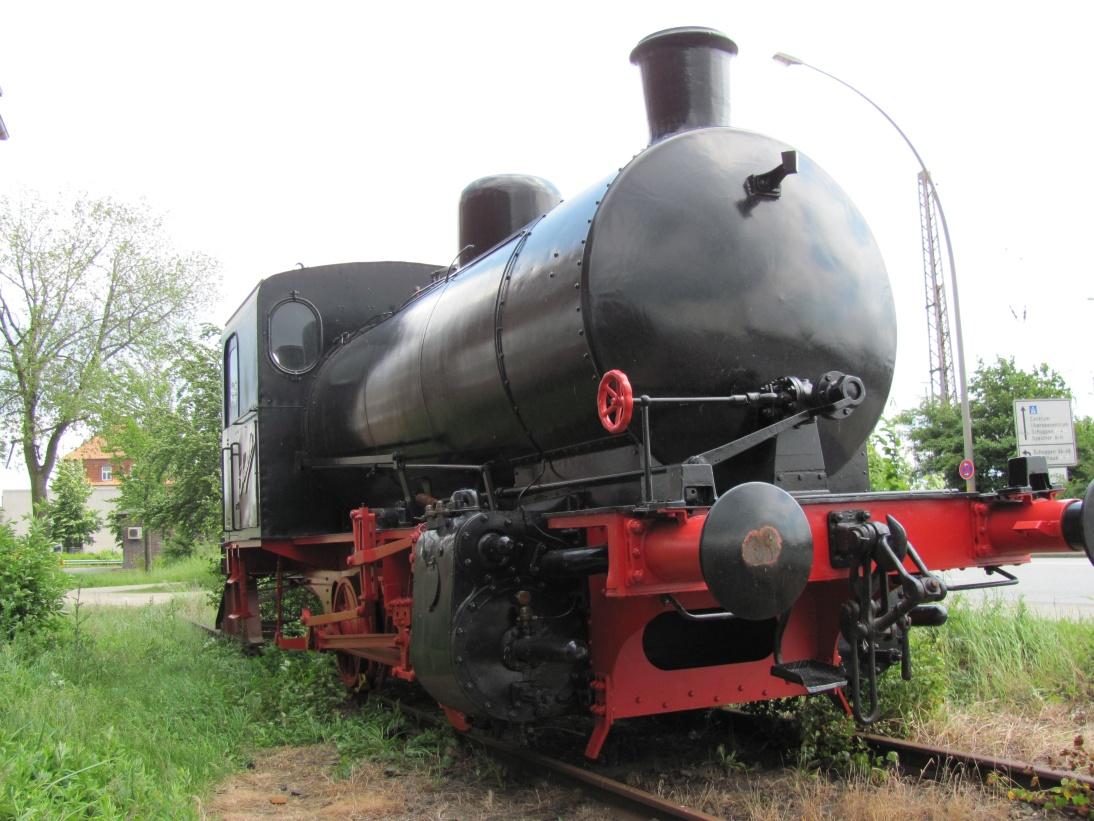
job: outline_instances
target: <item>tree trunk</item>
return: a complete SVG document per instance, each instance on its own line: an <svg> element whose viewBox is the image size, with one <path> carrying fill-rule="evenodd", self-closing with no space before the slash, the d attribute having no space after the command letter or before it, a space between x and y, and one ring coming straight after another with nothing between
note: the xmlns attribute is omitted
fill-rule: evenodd
<svg viewBox="0 0 1094 821"><path fill-rule="evenodd" d="M36 518L44 515L44 504L48 498L48 484L49 474L44 465L38 464L37 455L32 442L29 446L24 443L24 455L31 486L31 501L33 514Z"/></svg>
<svg viewBox="0 0 1094 821"><path fill-rule="evenodd" d="M40 462L37 444L27 431L34 428L24 419L24 436L23 443L24 457L31 485L31 498L33 515L38 518L44 515L44 503L48 501L48 486L49 478L56 463L61 437L70 425L66 423L58 424L52 431L46 443L45 455Z"/></svg>
<svg viewBox="0 0 1094 821"><path fill-rule="evenodd" d="M144 569L146 573L151 571L151 561L150 538L149 531L142 521L143 548L144 560Z"/></svg>

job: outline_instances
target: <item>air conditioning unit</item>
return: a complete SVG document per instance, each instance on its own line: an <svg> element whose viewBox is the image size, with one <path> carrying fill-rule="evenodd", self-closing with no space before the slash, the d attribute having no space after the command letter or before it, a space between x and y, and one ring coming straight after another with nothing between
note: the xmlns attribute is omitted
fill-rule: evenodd
<svg viewBox="0 0 1094 821"><path fill-rule="evenodd" d="M127 540L141 540L143 537L143 531L142 527L128 527L126 536Z"/></svg>

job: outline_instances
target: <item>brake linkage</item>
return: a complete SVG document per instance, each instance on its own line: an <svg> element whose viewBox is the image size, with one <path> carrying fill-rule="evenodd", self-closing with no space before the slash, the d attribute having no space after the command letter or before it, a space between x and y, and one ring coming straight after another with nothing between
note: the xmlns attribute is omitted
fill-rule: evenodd
<svg viewBox="0 0 1094 821"><path fill-rule="evenodd" d="M884 524L868 521L846 524L839 532L840 546L851 558L849 576L853 597L843 604L840 617L843 636L851 648L846 661L852 711L857 722L865 724L875 721L881 713L878 694L879 656L880 645L887 645L882 671L899 655L902 679L910 680L912 675L909 630L913 624L941 624L946 618L942 607L923 607L919 613L912 612L926 603L942 601L948 592L946 586L940 577L930 572L908 540L906 529L890 514ZM888 574L896 574L900 587L889 590ZM910 558L919 573L913 575L904 566L905 558ZM863 699L863 674L866 678L867 700Z"/></svg>

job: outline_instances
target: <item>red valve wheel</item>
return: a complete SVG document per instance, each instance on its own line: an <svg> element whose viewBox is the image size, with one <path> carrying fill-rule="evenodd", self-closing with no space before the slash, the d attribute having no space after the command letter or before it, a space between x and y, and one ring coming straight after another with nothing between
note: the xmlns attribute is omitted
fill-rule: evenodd
<svg viewBox="0 0 1094 821"><path fill-rule="evenodd" d="M632 387L626 374L619 370L609 370L603 377L599 385L597 400L598 415L602 425L609 434L619 434L626 430L632 418L634 404Z"/></svg>

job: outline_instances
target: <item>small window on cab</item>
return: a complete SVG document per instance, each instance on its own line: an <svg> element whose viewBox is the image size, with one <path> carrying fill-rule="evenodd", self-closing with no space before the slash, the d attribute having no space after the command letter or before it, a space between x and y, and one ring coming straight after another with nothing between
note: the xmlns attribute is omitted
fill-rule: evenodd
<svg viewBox="0 0 1094 821"><path fill-rule="evenodd" d="M281 370L290 374L301 374L307 372L318 362L321 351L321 321L317 310L311 303L294 296L277 304L270 312L268 340L271 360Z"/></svg>
<svg viewBox="0 0 1094 821"><path fill-rule="evenodd" d="M225 344L224 367L225 426L230 425L240 414L240 388L238 343L237 336L233 334Z"/></svg>

